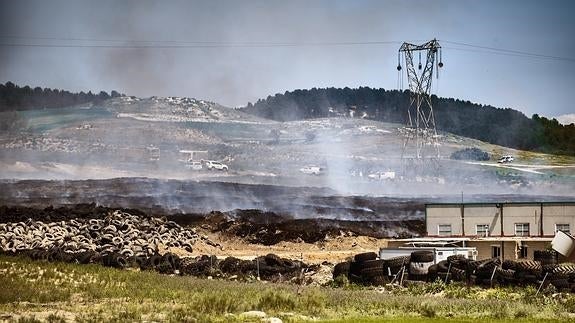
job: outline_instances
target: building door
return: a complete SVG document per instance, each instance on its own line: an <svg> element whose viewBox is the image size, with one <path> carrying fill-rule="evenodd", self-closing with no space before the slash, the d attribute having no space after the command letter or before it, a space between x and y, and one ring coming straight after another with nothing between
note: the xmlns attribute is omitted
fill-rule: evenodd
<svg viewBox="0 0 575 323"><path fill-rule="evenodd" d="M501 255L501 247L499 246L493 246L491 247L492 253L492 258L499 258Z"/></svg>

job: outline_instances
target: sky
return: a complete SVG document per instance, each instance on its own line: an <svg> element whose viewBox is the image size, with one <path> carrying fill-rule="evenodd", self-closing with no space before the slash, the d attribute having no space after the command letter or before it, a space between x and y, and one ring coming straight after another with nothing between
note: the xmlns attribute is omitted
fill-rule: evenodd
<svg viewBox="0 0 575 323"><path fill-rule="evenodd" d="M433 94L518 110L529 116L535 113L549 117L558 117L575 113L575 106L571 96L575 83L575 1L466 1L383 1L341 0L289 1L278 0L144 1L84 1L0 0L0 82L12 81L17 84L65 89L72 91L117 91L134 96L184 96L213 101L232 107L243 106L260 98L291 90L318 87L368 87L398 89L397 54L403 40L419 44L436 37L442 46L443 68L438 79L434 79ZM501 49L562 58L543 58L500 51ZM498 51L461 45L457 43L494 48Z"/></svg>

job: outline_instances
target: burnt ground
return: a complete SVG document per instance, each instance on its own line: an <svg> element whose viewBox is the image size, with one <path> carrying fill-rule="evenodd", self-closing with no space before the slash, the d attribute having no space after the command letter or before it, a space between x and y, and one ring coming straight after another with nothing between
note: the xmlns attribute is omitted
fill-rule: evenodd
<svg viewBox="0 0 575 323"><path fill-rule="evenodd" d="M129 214L166 217L182 225L198 227L232 237L238 237L250 243L272 245L285 241L315 243L330 237L346 235L385 238L418 236L424 233L424 203L453 201L458 202L460 197L452 196L411 198L401 197L340 196L330 189L228 183L167 180L140 178L120 178L106 180L58 181L29 180L0 182L0 222L16 222L25 221L29 218L49 222L59 221L79 217L85 218L102 217L113 209L124 209ZM558 199L553 197L529 196L486 196L472 196L467 199L485 201Z"/></svg>

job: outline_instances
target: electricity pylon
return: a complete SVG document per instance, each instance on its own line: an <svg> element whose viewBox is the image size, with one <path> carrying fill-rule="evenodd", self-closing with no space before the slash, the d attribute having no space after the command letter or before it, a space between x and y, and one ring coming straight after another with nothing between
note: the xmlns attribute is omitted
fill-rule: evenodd
<svg viewBox="0 0 575 323"><path fill-rule="evenodd" d="M408 162L415 162L420 165L429 160L436 160L440 158L439 143L431 98L431 88L434 70L438 78L438 69L443 66L441 59L441 47L437 39L432 40L420 45L411 44L406 42L400 47L398 54L398 63L397 70L401 73L402 53L405 62L410 94L410 101L407 113L407 121L404 133L405 137L403 142L402 157L405 165ZM419 56L419 63L416 68L414 62L414 56L417 52ZM421 58L423 52L425 59L425 63L423 66Z"/></svg>

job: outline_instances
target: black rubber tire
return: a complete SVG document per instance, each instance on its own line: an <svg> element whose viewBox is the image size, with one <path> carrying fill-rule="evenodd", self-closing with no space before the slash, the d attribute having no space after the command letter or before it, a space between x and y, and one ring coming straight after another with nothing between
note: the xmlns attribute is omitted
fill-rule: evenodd
<svg viewBox="0 0 575 323"><path fill-rule="evenodd" d="M564 288L569 288L570 286L570 285L567 279L554 279L550 281L550 284L559 289Z"/></svg>
<svg viewBox="0 0 575 323"><path fill-rule="evenodd" d="M432 251L427 251L423 250L421 251L415 251L411 253L410 262L423 263L433 262L435 257L434 256L434 252Z"/></svg>
<svg viewBox="0 0 575 323"><path fill-rule="evenodd" d="M283 264L282 259L278 256L274 254L268 254L264 257L265 261L265 264L269 266L282 266Z"/></svg>
<svg viewBox="0 0 575 323"><path fill-rule="evenodd" d="M373 260L369 260L362 263L361 266L364 268L380 268L380 269L384 268L385 264L385 260L377 259Z"/></svg>
<svg viewBox="0 0 575 323"><path fill-rule="evenodd" d="M542 263L548 264L552 264L556 263L556 252L553 250L535 250L534 253L534 259L535 261L539 261Z"/></svg>
<svg viewBox="0 0 575 323"><path fill-rule="evenodd" d="M509 280L513 278L515 275L515 271L511 269L502 269L501 267L497 267L496 272L496 276L505 280Z"/></svg>
<svg viewBox="0 0 575 323"><path fill-rule="evenodd" d="M459 261L464 261L468 259L463 255L454 255L447 257L448 264L449 263L451 263Z"/></svg>
<svg viewBox="0 0 575 323"><path fill-rule="evenodd" d="M464 270L457 268L452 267L451 270L452 275L453 279L458 281L462 281L466 279L466 274L465 270Z"/></svg>
<svg viewBox="0 0 575 323"><path fill-rule="evenodd" d="M354 257L354 261L357 262L364 262L369 260L373 260L377 259L377 254L374 252L368 252L364 253L356 254Z"/></svg>
<svg viewBox="0 0 575 323"><path fill-rule="evenodd" d="M373 277L378 276L384 276L384 273L383 268L380 268L372 267L370 268L363 268L361 271L361 275L362 279L366 279L368 280Z"/></svg>
<svg viewBox="0 0 575 323"><path fill-rule="evenodd" d="M384 286L390 282L387 276L375 276L370 279L370 284L374 286Z"/></svg>
<svg viewBox="0 0 575 323"><path fill-rule="evenodd" d="M391 258L385 260L385 265L392 268L400 268L404 266L409 264L410 260L410 256L400 256Z"/></svg>
<svg viewBox="0 0 575 323"><path fill-rule="evenodd" d="M573 264L559 264L554 268L553 273L559 273L570 274L574 273L575 275L575 265Z"/></svg>
<svg viewBox="0 0 575 323"><path fill-rule="evenodd" d="M523 261L517 262L517 270L530 271L542 271L542 266L540 262L531 260L525 260L527 261Z"/></svg>
<svg viewBox="0 0 575 323"><path fill-rule="evenodd" d="M334 279L342 275L346 276L344 277L349 277L350 269L350 262L348 261L340 263L339 263L334 266L333 273L333 277Z"/></svg>
<svg viewBox="0 0 575 323"><path fill-rule="evenodd" d="M507 259L503 261L502 266L503 269L508 269L517 270L517 261Z"/></svg>

